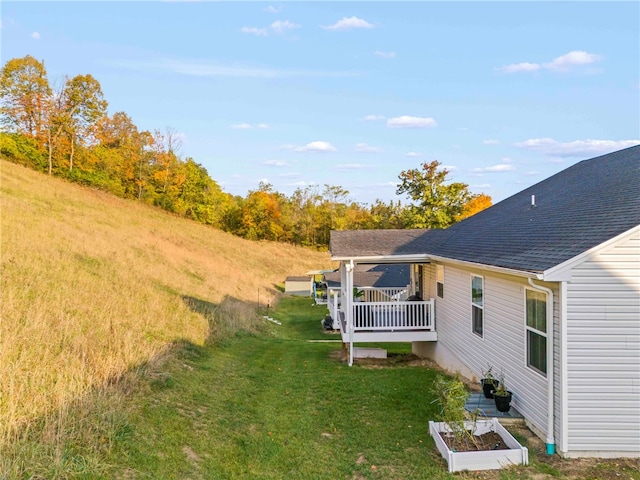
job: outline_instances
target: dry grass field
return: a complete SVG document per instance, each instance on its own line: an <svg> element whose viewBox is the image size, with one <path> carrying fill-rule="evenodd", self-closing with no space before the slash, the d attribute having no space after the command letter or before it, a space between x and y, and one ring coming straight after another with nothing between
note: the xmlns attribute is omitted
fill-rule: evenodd
<svg viewBox="0 0 640 480"><path fill-rule="evenodd" d="M242 330L258 329L261 319L256 313L257 302L277 301L278 288L286 276L331 266L328 254L280 244L249 242L208 227L139 204L53 178L5 161L1 162L1 241L0 406L0 448L13 448L36 431L40 441L54 449L64 436L74 435L84 428L76 404L91 395L94 402L126 373L145 368L162 359L172 344L183 341L199 344ZM98 409L104 417L107 407Z"/></svg>

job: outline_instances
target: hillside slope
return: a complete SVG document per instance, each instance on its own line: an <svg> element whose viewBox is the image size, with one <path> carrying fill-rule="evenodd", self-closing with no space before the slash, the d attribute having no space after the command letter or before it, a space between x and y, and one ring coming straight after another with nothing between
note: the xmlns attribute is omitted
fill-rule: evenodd
<svg viewBox="0 0 640 480"><path fill-rule="evenodd" d="M287 275L303 274L306 270L331 267L329 255L283 244L250 242L199 224L174 217L155 209L73 184L3 161L1 166L1 284L0 369L0 446L38 420L64 412L70 402L157 358L174 342L184 340L199 344L243 329L251 330L260 324L256 313L257 302L277 301L277 288Z"/></svg>

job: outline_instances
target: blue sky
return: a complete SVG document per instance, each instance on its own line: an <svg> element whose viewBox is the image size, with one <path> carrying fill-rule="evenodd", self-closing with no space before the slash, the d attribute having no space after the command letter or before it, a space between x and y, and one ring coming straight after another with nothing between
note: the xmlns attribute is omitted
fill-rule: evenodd
<svg viewBox="0 0 640 480"><path fill-rule="evenodd" d="M488 193L495 203L583 159L640 143L640 3L634 2L56 2L1 2L2 62L29 54L45 62L51 84L79 74L91 74L100 82L111 114L124 110L141 130L174 130L182 137L181 157L194 157L227 192L243 196L266 180L278 191L290 195L296 188L311 185L339 185L350 191L350 199L364 203L406 199L395 194L399 172L436 159L450 170L449 180L467 183L473 193Z"/></svg>

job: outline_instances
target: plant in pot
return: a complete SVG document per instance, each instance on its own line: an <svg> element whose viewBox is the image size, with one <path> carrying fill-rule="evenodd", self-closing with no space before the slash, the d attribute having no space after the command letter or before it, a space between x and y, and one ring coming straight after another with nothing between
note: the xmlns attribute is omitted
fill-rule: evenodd
<svg viewBox="0 0 640 480"><path fill-rule="evenodd" d="M512 392L507 390L504 382L504 378L503 374L501 374L498 386L493 391L493 395L496 407L497 410L504 413L508 412L510 409L510 405L512 398Z"/></svg>
<svg viewBox="0 0 640 480"><path fill-rule="evenodd" d="M362 300L364 296L364 290L359 289L356 287L354 287L353 290L353 295L354 301L362 301Z"/></svg>
<svg viewBox="0 0 640 480"><path fill-rule="evenodd" d="M494 377L492 367L491 365L488 365L488 369L486 371L482 370L482 376L481 381L484 397L490 399L494 398L493 396L493 391L497 389L499 384L499 380Z"/></svg>

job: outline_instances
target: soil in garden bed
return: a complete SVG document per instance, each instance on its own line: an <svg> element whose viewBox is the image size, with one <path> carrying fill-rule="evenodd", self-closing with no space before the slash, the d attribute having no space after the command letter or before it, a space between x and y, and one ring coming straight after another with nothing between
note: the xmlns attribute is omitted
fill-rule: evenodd
<svg viewBox="0 0 640 480"><path fill-rule="evenodd" d="M474 436L475 444L468 438L457 439L456 436L450 433L440 432L440 436L448 446L450 450L458 452L494 450L504 450L509 449L500 435L494 432L490 432L480 435Z"/></svg>

